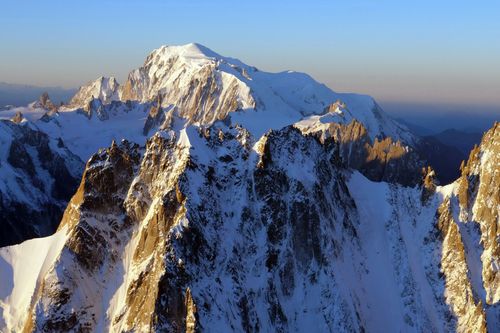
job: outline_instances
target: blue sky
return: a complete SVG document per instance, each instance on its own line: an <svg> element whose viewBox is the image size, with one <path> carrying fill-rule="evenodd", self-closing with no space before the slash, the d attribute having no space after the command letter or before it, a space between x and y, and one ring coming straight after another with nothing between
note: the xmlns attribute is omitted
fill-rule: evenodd
<svg viewBox="0 0 500 333"><path fill-rule="evenodd" d="M500 106L500 1L395 1L391 0L295 1L167 1L102 0L98 1L38 1L0 0L0 81L41 85L78 86L101 75L114 75L122 82L130 70L139 66L150 51L164 44L180 44L198 42L224 55L238 58L263 70L278 71L291 69L306 72L337 91L352 91L371 94L379 100L405 102Z"/></svg>

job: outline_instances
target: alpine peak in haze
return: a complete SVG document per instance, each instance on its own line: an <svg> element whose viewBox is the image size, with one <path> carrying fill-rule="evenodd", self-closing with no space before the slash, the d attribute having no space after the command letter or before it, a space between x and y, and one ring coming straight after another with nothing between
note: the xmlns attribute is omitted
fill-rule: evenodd
<svg viewBox="0 0 500 333"><path fill-rule="evenodd" d="M0 123L1 167L10 174L1 173L0 201L30 207L30 221L37 226L37 210L24 195L29 188L36 187L45 202L57 201L55 212L63 216L54 234L0 249L0 297L0 331L181 332L303 332L316 331L355 332L496 332L500 326L499 283L499 234L500 134L498 122L484 136L481 145L474 149L457 180L446 186L438 186L435 170L426 166L429 143L386 115L370 96L336 93L304 74L294 72L266 73L195 43L182 46L164 46L152 52L141 67L131 72L122 86L113 79L101 78L82 87L69 104L50 110L38 104L0 112L7 118ZM61 189L65 179L78 173L81 182ZM48 153L61 163L54 165L45 158ZM83 173L80 161L87 161ZM51 234L43 229L38 236Z"/></svg>
<svg viewBox="0 0 500 333"><path fill-rule="evenodd" d="M289 71L278 73L263 72L236 59L224 57L201 45L193 43L181 46L163 46L153 51L142 66L130 73L126 82L119 87L114 79L101 78L82 87L72 100L72 104L83 108L93 98L100 98L103 104L108 104L115 100L149 103L161 97L161 108L176 108L176 115L200 125L209 125L215 121L224 119L229 114L258 137L270 129L277 129L301 120L307 116L324 114L326 109L339 100L346 105L349 111L344 122L356 119L365 125L372 139L378 136L391 136L396 140L413 141L406 128L385 115L370 96L351 94L337 94L324 85L317 82L306 74ZM340 112L339 121L343 118Z"/></svg>
<svg viewBox="0 0 500 333"><path fill-rule="evenodd" d="M419 149L422 145L422 140L410 133L407 128L386 115L372 98L364 95L336 93L306 74L289 71L278 73L266 73L232 58L224 57L198 44L189 44L181 46L164 46L152 52L141 67L132 71L123 85L119 85L114 78L100 78L80 88L69 105L60 107L58 113L49 117L32 109L11 109L10 114L20 111L43 131L62 138L69 148L83 160L87 160L97 149L107 146L111 141L126 138L141 145L158 128L179 130L188 125L208 126L219 120L242 126L248 130L255 142L268 131L294 124L304 132L322 136L332 136L343 142L342 157L348 165L361 170L368 164L377 166L366 173L371 179L397 181L407 185L418 183L419 177L416 172L407 173L424 167L426 156ZM354 140L361 146L355 155L351 154ZM44 122L37 121L43 116Z"/></svg>

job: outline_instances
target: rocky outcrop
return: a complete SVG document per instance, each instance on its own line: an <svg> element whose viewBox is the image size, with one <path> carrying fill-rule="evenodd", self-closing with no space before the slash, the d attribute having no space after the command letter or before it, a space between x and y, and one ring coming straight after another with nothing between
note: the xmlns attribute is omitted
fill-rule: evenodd
<svg viewBox="0 0 500 333"><path fill-rule="evenodd" d="M33 108L39 109L42 109L51 114L57 112L58 108L51 100L48 93L44 91L40 96L37 101L34 102L29 105Z"/></svg>
<svg viewBox="0 0 500 333"><path fill-rule="evenodd" d="M421 186L422 188L421 200L422 204L426 204L429 200L435 193L437 187L436 176L434 171L431 167L427 167L422 169L422 182Z"/></svg>
<svg viewBox="0 0 500 333"><path fill-rule="evenodd" d="M458 198L460 206L460 219L467 223L474 223L479 225L481 235L480 240L483 250L481 257L482 267L482 278L484 290L486 294L484 301L488 304L494 304L500 301L500 123L496 122L491 130L485 133L480 145L475 147L470 154L469 160L462 166L462 174L458 182Z"/></svg>
<svg viewBox="0 0 500 333"><path fill-rule="evenodd" d="M442 246L441 271L445 276L446 302L450 305L452 313L457 317L454 330L458 332L487 332L486 323L486 314L481 300L476 300L472 287L471 278L468 272L469 268L466 259L466 254L458 224L453 218L450 208L450 199L447 199L440 207L438 211L439 216L437 226L440 232L443 241Z"/></svg>
<svg viewBox="0 0 500 333"><path fill-rule="evenodd" d="M89 161L80 186L67 208L60 229L69 230L66 243L55 267L66 267L62 275L47 275L40 296L33 304L30 317L26 324L29 330L96 330L98 325L105 325L105 318L100 315L101 308L95 301L104 295L105 281L116 279L122 270L122 256L125 251L131 251L130 263L121 292L125 301L106 325L129 327L151 327L154 319L159 281L164 272L166 238L176 211L162 209L170 207L169 199L177 200L175 196L164 196L164 200L158 200L148 193L149 186L155 184L162 187L176 186L172 183L153 182L157 176L166 180L179 155L172 150L168 155L168 147L173 148L172 143L156 135L150 142L142 159L139 147L124 141L94 155ZM182 310L176 318L180 324L185 322L188 311L192 315L193 307L183 295L179 305L188 307L192 310ZM43 304L48 310L43 317L38 317L36 308ZM132 265L144 263L144 270L132 271ZM80 297L81 292L87 295L83 301ZM173 173L173 182L178 174ZM111 295L105 300L111 302ZM78 321L70 320L76 316ZM53 295L48 298L43 295Z"/></svg>
<svg viewBox="0 0 500 333"><path fill-rule="evenodd" d="M180 133L192 140L201 140L198 149L206 149L211 158L207 160L181 143L172 131L151 137L139 164L137 148L125 143L116 145L96 155L88 162L81 185L67 209L60 230L68 229L68 240L52 272L45 277L39 298L33 303L29 326L38 330L95 329L102 320L113 330L127 330L192 331L215 324L214 312L223 314L225 324L250 329L264 325L270 318L280 331L295 321L292 314L285 310L281 294L290 294L303 283L302 278L294 281L286 274L297 266L305 277L324 265L328 249L323 247L322 232L327 212L337 211L342 222L338 227L339 233L346 227L350 234L354 228L341 211L353 209L353 202L345 195L340 173L331 178L332 170L336 168L335 150L324 148L312 138L305 138L293 128L269 134L266 144L270 157L262 167L254 169L251 148L245 145L249 134L243 129L208 128L204 133L191 129L191 133ZM259 269L256 273L270 298L268 311L258 315L255 305L268 297L245 289L246 277L237 273L239 255L248 256ZM123 269L129 273L112 294L124 296L107 319L96 301L102 297L106 283ZM297 175L287 175L284 169L291 161L299 166L306 160L319 160L310 167L311 176L317 172L328 185L323 188ZM233 275L234 294L220 304L222 281L201 288L205 281L221 279L219 268ZM227 306L234 303L246 316L235 321L212 306ZM241 233L243 237L227 244L221 243L221 237ZM250 240L257 236L256 232L268 239L263 243L252 245ZM36 308L45 308L43 316L35 314ZM128 251L127 267L120 268ZM335 203L326 198L327 193L339 201ZM224 198L231 200L233 204L221 205ZM64 274L55 275L64 266ZM80 294L85 294L87 300L81 300ZM356 325L353 316L349 325ZM288 197L296 198L289 203ZM78 322L71 320L76 315Z"/></svg>
<svg viewBox="0 0 500 333"><path fill-rule="evenodd" d="M161 106L162 102L162 100L161 95L159 95L156 100L156 101L155 105L151 106L151 108L148 114L148 116L144 125L143 131L143 135L147 136L150 131L155 127L158 127L163 124L166 119L165 113Z"/></svg>
<svg viewBox="0 0 500 333"><path fill-rule="evenodd" d="M487 331L496 332L500 322L500 276L498 272L500 253L499 241L500 237L500 189L500 123L495 123L492 129L485 133L480 145L473 149L467 162L461 165L462 176L452 185L452 193L446 196L438 212L438 228L443 239L441 269L446 279L447 301L457 318L456 330L461 331L472 331L476 332Z"/></svg>
<svg viewBox="0 0 500 333"><path fill-rule="evenodd" d="M108 120L109 116L107 112L105 107L100 99L97 98L97 99L92 96L92 99L85 105L81 111L86 117L90 119L93 115L97 116L99 120L103 121L104 120Z"/></svg>
<svg viewBox="0 0 500 333"><path fill-rule="evenodd" d="M22 113L20 112L16 112L15 116L12 119L11 117L11 121L17 124L21 123L22 122L24 118Z"/></svg>

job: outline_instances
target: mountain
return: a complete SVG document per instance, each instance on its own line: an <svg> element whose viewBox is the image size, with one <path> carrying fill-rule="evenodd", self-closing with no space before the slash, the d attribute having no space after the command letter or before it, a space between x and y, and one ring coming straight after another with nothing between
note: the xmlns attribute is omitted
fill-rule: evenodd
<svg viewBox="0 0 500 333"><path fill-rule="evenodd" d="M58 225L64 210L69 200L76 190L84 168L84 162L68 149L61 137L49 135L38 128L35 124L28 121L23 113L15 109L16 114L10 119L0 119L0 240L0 246L16 244L30 238L47 236L53 234ZM38 100L30 104L28 109L45 119L51 114L57 113L57 108L45 92ZM10 110L3 114L12 114Z"/></svg>
<svg viewBox="0 0 500 333"><path fill-rule="evenodd" d="M500 123L496 122L493 127L483 137L480 145L475 147L471 152L467 163L462 165L462 174L458 182L457 196L459 204L454 212L459 215L459 220L476 226L475 230L469 230L471 237L479 237L481 242L469 246L475 246L476 250L475 255L480 254L480 259L482 263L482 276L484 287L477 293L483 297L482 301L487 304L496 304L500 299L500 276L498 268L500 249L500 245L498 241L499 235L500 207L499 203L500 195ZM475 257L476 263L479 257ZM500 320L495 323L500 324Z"/></svg>
<svg viewBox="0 0 500 333"><path fill-rule="evenodd" d="M482 133L470 133L453 129L449 129L433 135L422 137L419 149L420 153L436 171L438 173L440 181L445 184L449 184L459 177L460 173L460 166L462 162L467 160L469 152L473 149L473 147L481 142Z"/></svg>
<svg viewBox="0 0 500 333"><path fill-rule="evenodd" d="M87 106L94 98L102 101L102 103L107 104L112 101L119 100L119 85L114 77L109 78L101 77L96 80L88 83L84 86L80 87L76 94L72 98L69 103L70 105L83 106Z"/></svg>
<svg viewBox="0 0 500 333"><path fill-rule="evenodd" d="M483 133L489 129L495 121L498 121L500 114L500 108L494 105L488 106L478 102L470 104L466 103L457 104L453 103L411 102L386 101L379 101L385 111L390 115L397 118L398 120L402 119L404 124L409 124L409 126L417 130L422 129L425 131L417 134L425 136L435 134L450 129L455 129L459 131L471 133Z"/></svg>
<svg viewBox="0 0 500 333"><path fill-rule="evenodd" d="M407 126L410 131L420 136L421 138L417 149L420 153L420 157L426 160L437 172L439 181L443 184L449 184L459 177L460 173L460 166L463 160L467 160L469 153L475 145L480 143L482 134L478 132L470 132L463 130L459 130L451 128L438 133L434 133L429 129L414 124L398 117L397 121Z"/></svg>
<svg viewBox="0 0 500 333"><path fill-rule="evenodd" d="M34 130L45 134L53 140L60 141L68 151L82 161L87 161L99 149L108 146L113 141L120 142L123 138L143 146L148 138L159 129L170 129L177 131L191 125L206 127L222 119L229 124L246 128L254 142L271 129L279 130L285 126L293 124L303 132L324 138L331 137L342 143L339 156L347 166L357 169L372 180L396 182L406 185L416 185L421 179L420 171L426 164L419 149L420 138L413 135L404 127L386 115L371 97L353 94L337 94L305 74L293 72L271 73L262 72L235 59L224 57L198 44L189 44L182 46L165 46L153 51L141 67L131 72L126 82L121 86L114 78L101 77L81 87L67 105L55 106L47 94L25 107L16 107L1 111L0 118L11 119L21 115ZM4 205L18 205L28 211L39 211L40 207L18 196L8 195L0 189L1 195L11 197ZM16 242L36 236L40 237L55 232L56 220L49 231L29 233L25 238L15 238ZM74 179L80 179L83 168L83 162L72 169ZM60 215L71 196L67 194L60 202L56 216ZM47 224L34 216L27 220L38 231L40 224ZM73 193L77 180L67 182L67 193ZM2 235L8 231L0 228ZM0 245L12 244L12 240ZM0 178L9 176L6 172ZM441 170L436 168L439 177Z"/></svg>
<svg viewBox="0 0 500 333"><path fill-rule="evenodd" d="M269 130L300 122L300 126L322 129L329 124L341 124L337 135L352 136L347 127L352 121L356 121L366 144L373 147L365 151L369 163L377 163L377 170L367 175L372 179L397 180L407 185L415 184L420 176L407 178L425 165L416 150L419 138L411 134L405 127L386 115L371 97L353 94L337 94L305 74L293 72L271 73L262 72L235 59L224 57L198 44L190 44L182 46L164 46L152 52L147 58L143 66L131 72L125 84L121 86L112 78L100 78L80 88L69 105L60 107L57 113L47 117L33 109L19 108L3 111L3 115L11 117L17 112L21 112L41 130L55 137L61 137L72 151L83 160L87 160L97 149L107 146L113 140L119 141L122 137L141 144L154 132L153 128L166 128L179 129L189 125L208 126L223 119L235 125L239 124L249 130L253 138L257 139ZM396 163L399 167L386 169L387 163ZM386 140L381 146L376 140ZM358 159L355 164L366 164Z"/></svg>
<svg viewBox="0 0 500 333"><path fill-rule="evenodd" d="M51 235L58 225L68 201L76 189L84 166L80 159L71 153L65 146L62 140L53 138L33 127L25 121L18 124L8 120L0 120L0 246L15 244L31 238Z"/></svg>
<svg viewBox="0 0 500 333"><path fill-rule="evenodd" d="M436 186L436 173L421 158L421 139L387 116L370 96L335 93L306 75L292 72L265 73L196 44L156 49L122 86L103 78L81 88L73 104L52 110L39 109L37 104L2 112L20 122L4 121L11 126L24 126L61 139L66 149L86 163L81 179L54 234L0 249L0 303L0 331L72 331L251 332L328 331L357 332L387 331L422 332L496 332L500 326L498 255L500 124L495 123L462 167L460 178L448 186Z"/></svg>
<svg viewBox="0 0 500 333"><path fill-rule="evenodd" d="M333 140L322 143L292 127L268 133L253 147L248 145L247 130L218 123L204 131L192 126L180 132L160 131L151 138L144 149L127 142L115 144L90 158L79 189L68 206L58 232L51 237L0 250L4 262L0 270L9 282L17 275L32 277L1 291L5 295L13 295L3 307L5 325L11 329L63 331L84 329L92 331L192 331L307 331L475 331L494 331L498 326L498 275L493 262L498 259L495 225L498 221L498 187L487 187L490 182L498 183L498 146L500 132L498 123L485 137L483 146L473 153L459 181L446 187L411 188L370 181L360 174L341 167ZM36 265L15 265L19 259L36 257ZM474 174L488 183L468 181ZM462 193L474 193L464 201Z"/></svg>
<svg viewBox="0 0 500 333"><path fill-rule="evenodd" d="M463 161L467 159L468 155L464 153L456 147L444 144L433 136L429 136L421 138L421 140L418 149L421 155L436 172L439 176L438 178L441 184L450 184L460 176L460 166Z"/></svg>
<svg viewBox="0 0 500 333"><path fill-rule="evenodd" d="M480 143L482 137L482 133L476 132L469 132L453 129L449 129L433 135L431 136L433 137L442 143L456 148L466 155L472 150L474 146Z"/></svg>

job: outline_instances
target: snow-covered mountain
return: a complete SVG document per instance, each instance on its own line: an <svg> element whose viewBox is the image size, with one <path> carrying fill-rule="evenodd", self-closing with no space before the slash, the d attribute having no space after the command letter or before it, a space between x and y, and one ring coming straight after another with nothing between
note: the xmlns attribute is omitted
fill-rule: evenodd
<svg viewBox="0 0 500 333"><path fill-rule="evenodd" d="M119 85L114 77L109 78L101 77L96 80L88 83L80 88L70 101L69 104L73 106L79 106L84 107L88 105L93 99L100 99L102 103L107 104L111 102L119 99Z"/></svg>
<svg viewBox="0 0 500 333"><path fill-rule="evenodd" d="M218 120L247 129L254 143L270 129L278 130L286 126L293 124L303 132L326 138L331 137L342 143L340 155L347 166L357 169L373 180L396 182L406 185L414 185L422 178L418 171L426 164L419 151L420 140L385 114L371 97L353 94L337 94L305 74L293 72L273 73L262 72L235 59L224 57L198 44L189 44L182 46L164 46L152 52L147 58L143 66L131 72L124 85L120 86L114 78L100 78L81 87L68 105L55 106L46 93L37 101L26 107L12 108L0 112L0 118L26 120L30 128L46 134L53 140L61 141L67 149L81 160L86 161L101 148L106 147L114 140L119 142L122 138L141 145L159 129L170 129L178 131L187 126L209 126ZM29 205L22 197L0 190L3 196L11 198L4 205L20 203L31 211L39 211L37 204ZM11 181L7 172L0 176L4 182ZM82 166L72 169L79 179ZM35 225L44 224L35 217L29 221ZM67 190L71 193L75 187L72 181ZM62 208L68 202L68 195L62 202ZM32 235L44 236L45 232Z"/></svg>
<svg viewBox="0 0 500 333"><path fill-rule="evenodd" d="M207 331L286 332L334 331L355 332L496 332L500 326L499 290L500 124L495 124L464 166L460 180L442 188L434 183L435 173L427 168L422 180L421 167L425 165L418 150L420 140L386 115L369 96L335 93L306 75L292 72L266 73L196 44L159 48L149 55L142 67L132 72L123 86L104 78L81 88L70 105L48 111L35 105L1 112L6 118L22 112L9 127L29 128L62 141L65 148L87 162L79 187L68 204L56 234L0 249L0 331L181 332Z"/></svg>
<svg viewBox="0 0 500 333"><path fill-rule="evenodd" d="M115 144L92 157L87 165L80 187L68 206L58 232L49 238L30 241L0 250L0 271L8 285L1 290L4 326L12 330L47 331L215 331L436 331L481 332L498 330L498 298L498 187L489 188L490 182L499 183L499 123L485 136L484 143L471 157L460 180L446 187L436 187L430 182L423 188L407 188L399 185L370 181L358 172L345 169L338 158L338 149L333 140L322 143L292 127L268 133L254 146L249 145L249 132L243 128L218 123L208 129L189 127L178 132L160 131L151 138L144 149L127 142ZM477 173L481 175L466 206L461 205L464 180ZM28 267L19 264L24 257L37 261ZM18 284L17 276L26 276ZM469 206L476 212L469 216Z"/></svg>
<svg viewBox="0 0 500 333"><path fill-rule="evenodd" d="M68 202L76 189L85 164L76 156L69 151L62 140L50 137L22 119L22 115L18 115L18 119L21 123L8 120L0 120L0 246L19 243L30 238L51 235L57 227Z"/></svg>
<svg viewBox="0 0 500 333"><path fill-rule="evenodd" d="M0 116L13 117L16 112L21 112L41 130L54 137L61 137L72 151L83 160L87 160L97 150L123 138L141 144L159 128L179 129L189 125L208 126L219 120L245 127L256 141L268 131L297 123L306 132L324 131L331 125L337 128L337 135L350 136L352 140L361 141L370 146L380 146L376 140L391 139L377 149L360 148L366 150L365 154L377 156L375 160L381 170L371 179L400 180L406 184L415 183L415 179L404 179L407 165L411 165L413 171L424 165L412 165L421 158L410 157L410 163L400 157L418 151L419 139L410 133L407 128L388 117L370 96L335 93L306 74L294 72L270 73L260 71L235 59L224 57L197 43L181 46L164 46L152 52L147 58L143 66L131 72L122 87L112 78L100 78L80 88L69 105L60 107L57 113L47 116L33 108L15 108L2 112ZM387 162L398 163L404 160L404 172L383 176ZM349 129L344 129L354 121L358 122L363 138L353 136ZM385 154L392 149L398 150L398 154Z"/></svg>

